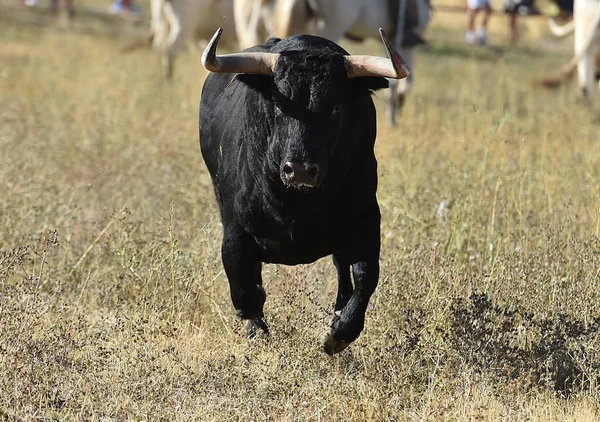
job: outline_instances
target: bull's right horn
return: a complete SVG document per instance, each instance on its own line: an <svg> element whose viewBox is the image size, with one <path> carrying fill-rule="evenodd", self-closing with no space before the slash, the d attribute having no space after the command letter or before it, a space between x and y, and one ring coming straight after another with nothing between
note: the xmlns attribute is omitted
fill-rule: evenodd
<svg viewBox="0 0 600 422"><path fill-rule="evenodd" d="M410 72L408 66L404 60L394 48L384 31L380 27L379 31L385 47L389 59L381 57L366 55L353 55L345 56L345 61L348 78L365 77L370 76L383 77L397 79L402 79L408 76Z"/></svg>
<svg viewBox="0 0 600 422"><path fill-rule="evenodd" d="M279 56L279 54L258 52L245 52L216 56L216 50L219 39L223 31L223 28L218 28L214 35L208 44L202 55L202 64L208 71L219 73L237 73L256 74L269 76L273 76L276 62Z"/></svg>

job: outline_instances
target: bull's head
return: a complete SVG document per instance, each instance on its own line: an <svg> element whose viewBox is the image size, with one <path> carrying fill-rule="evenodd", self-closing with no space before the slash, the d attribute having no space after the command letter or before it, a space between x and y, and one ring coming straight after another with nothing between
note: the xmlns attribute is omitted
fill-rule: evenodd
<svg viewBox="0 0 600 422"><path fill-rule="evenodd" d="M352 101L352 92L364 93L387 86L387 82L383 78L403 79L409 72L407 65L393 47L383 30L379 30L389 59L365 55L347 55L335 54L330 50L318 55L313 51L295 50L278 53L256 52L246 52L216 56L216 48L223 29L219 28L204 51L202 58L203 65L212 72L271 76L269 87L274 106L274 126L271 135L273 139L269 153L277 163L281 180L285 185L293 187L316 187L324 181L329 161L336 148L341 128L346 117L346 105ZM350 86L362 86L359 91Z"/></svg>

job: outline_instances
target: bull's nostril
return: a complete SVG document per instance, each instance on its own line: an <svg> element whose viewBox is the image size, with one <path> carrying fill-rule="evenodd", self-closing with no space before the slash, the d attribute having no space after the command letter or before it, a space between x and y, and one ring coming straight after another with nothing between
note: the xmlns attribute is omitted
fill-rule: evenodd
<svg viewBox="0 0 600 422"><path fill-rule="evenodd" d="M289 163L285 163L283 167L283 172L288 175L290 175L294 173L294 170L291 164Z"/></svg>
<svg viewBox="0 0 600 422"><path fill-rule="evenodd" d="M320 172L320 166L314 163L303 161L285 161L281 168L281 178L285 184L292 184L302 186L315 186L318 184L321 173Z"/></svg>

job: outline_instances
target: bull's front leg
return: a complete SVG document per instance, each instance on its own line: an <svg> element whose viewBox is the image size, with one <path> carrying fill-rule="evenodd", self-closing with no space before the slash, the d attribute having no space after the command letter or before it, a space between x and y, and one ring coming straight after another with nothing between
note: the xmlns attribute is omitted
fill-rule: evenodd
<svg viewBox="0 0 600 422"><path fill-rule="evenodd" d="M336 314L340 314L342 309L346 306L353 294L353 288L350 271L351 269L351 261L347 253L333 253L333 261L337 271L338 277L338 290L334 310Z"/></svg>
<svg viewBox="0 0 600 422"><path fill-rule="evenodd" d="M268 334L268 328L263 319L263 308L266 298L266 294L262 286L261 268L262 264L258 257L258 250L253 238L249 235L236 223L226 224L224 221L224 233L222 245L222 259L225 271L229 282L231 299L238 316L248 320L247 329L247 337L253 337L259 328Z"/></svg>
<svg viewBox="0 0 600 422"><path fill-rule="evenodd" d="M360 335L364 327L365 315L369 301L377 286L379 275L380 229L380 214L376 201L370 211L363 214L355 228L353 246L350 251L334 256L334 262L338 270L338 294L335 307L336 311L331 324L330 332L326 334L323 343L323 349L327 354L332 355L343 350ZM349 279L348 266L351 267L354 284L353 290ZM344 267L343 263L349 265Z"/></svg>

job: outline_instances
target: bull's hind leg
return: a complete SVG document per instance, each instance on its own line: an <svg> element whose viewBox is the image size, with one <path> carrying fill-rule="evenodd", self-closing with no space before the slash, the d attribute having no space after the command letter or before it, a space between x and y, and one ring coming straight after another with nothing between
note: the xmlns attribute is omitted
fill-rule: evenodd
<svg viewBox="0 0 600 422"><path fill-rule="evenodd" d="M263 308L266 298L266 294L262 286L261 268L262 264L258 257L258 251L254 239L250 236L237 224L228 224L224 223L224 233L222 247L222 259L225 271L229 281L231 298L238 316L248 320L247 329L247 337L253 337L259 329L268 334L268 328L263 319Z"/></svg>
<svg viewBox="0 0 600 422"><path fill-rule="evenodd" d="M336 304L336 312L332 321L330 332L326 334L323 343L324 350L327 354L332 355L343 350L360 335L364 327L365 315L370 298L375 290L378 282L379 274L380 228L380 214L376 201L369 211L364 213L354 229L352 249L343 254L346 258L344 264L351 265L354 287L353 292L349 277L345 273L347 267L343 268L341 258L336 264L338 268L338 275L340 282ZM340 312L337 308L343 305Z"/></svg>

